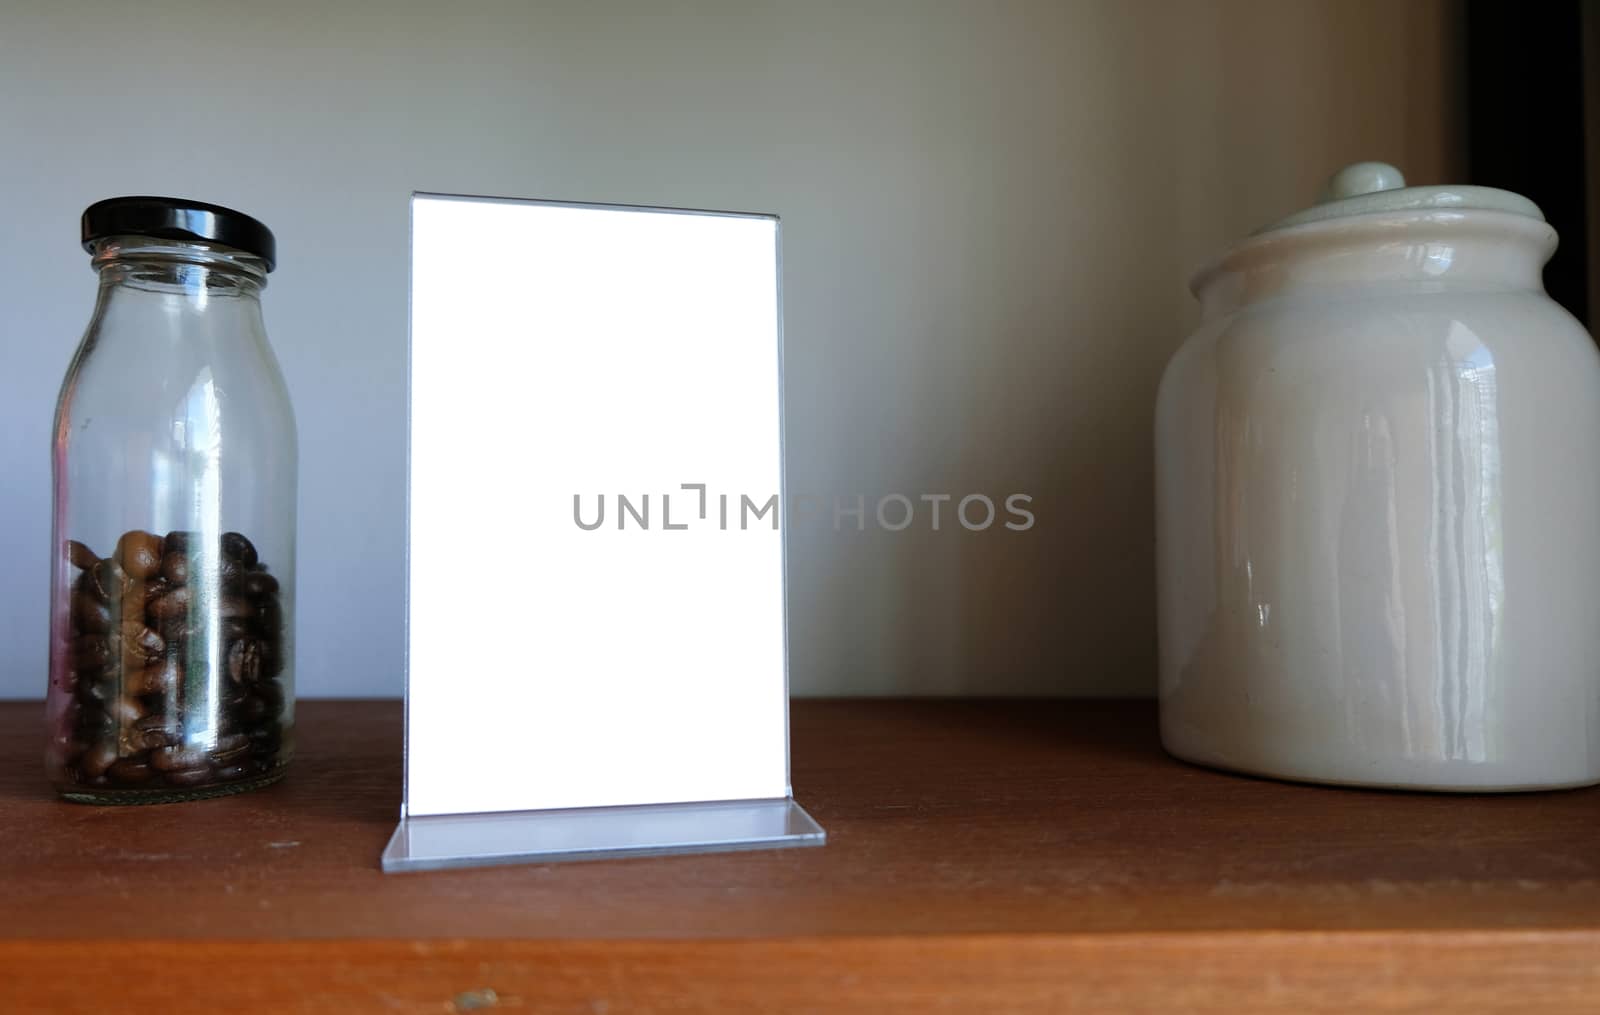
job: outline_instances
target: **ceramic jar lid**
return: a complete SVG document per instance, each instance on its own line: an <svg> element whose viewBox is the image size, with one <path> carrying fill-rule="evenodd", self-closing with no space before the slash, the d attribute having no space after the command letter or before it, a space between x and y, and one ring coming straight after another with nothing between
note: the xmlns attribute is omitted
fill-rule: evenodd
<svg viewBox="0 0 1600 1015"><path fill-rule="evenodd" d="M1481 210L1515 214L1543 221L1544 215L1533 202L1519 194L1496 188L1467 185L1443 185L1408 187L1401 172L1392 165L1379 162L1362 162L1347 166L1332 176L1320 203L1281 219L1257 231L1256 235L1310 223L1373 213L1439 210L1444 211Z"/></svg>

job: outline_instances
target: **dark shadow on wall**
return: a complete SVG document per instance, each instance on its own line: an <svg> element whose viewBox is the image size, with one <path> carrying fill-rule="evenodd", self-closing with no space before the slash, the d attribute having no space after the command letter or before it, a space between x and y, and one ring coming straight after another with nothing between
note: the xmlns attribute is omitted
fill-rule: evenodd
<svg viewBox="0 0 1600 1015"><path fill-rule="evenodd" d="M1584 93L1584 4L1577 0L1550 0L1529 5L1490 0L1467 0L1465 16L1466 35L1467 145L1470 183L1512 190L1533 199L1559 234L1561 244L1545 270L1546 287L1552 297L1586 325L1590 324L1589 239Z"/></svg>

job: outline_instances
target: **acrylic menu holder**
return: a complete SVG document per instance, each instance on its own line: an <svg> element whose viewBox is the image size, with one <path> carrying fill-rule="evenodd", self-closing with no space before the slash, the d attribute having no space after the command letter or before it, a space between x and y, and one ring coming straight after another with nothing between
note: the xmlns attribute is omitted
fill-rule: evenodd
<svg viewBox="0 0 1600 1015"><path fill-rule="evenodd" d="M386 872L476 865L820 845L825 833L791 798L789 779L780 377L779 222L770 216L417 194L413 197L408 531L406 765L401 821L381 860Z"/></svg>

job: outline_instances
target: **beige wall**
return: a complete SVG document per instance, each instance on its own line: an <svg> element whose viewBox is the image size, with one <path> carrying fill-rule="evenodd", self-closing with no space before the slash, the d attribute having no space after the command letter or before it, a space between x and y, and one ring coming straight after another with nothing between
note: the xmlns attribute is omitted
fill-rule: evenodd
<svg viewBox="0 0 1600 1015"><path fill-rule="evenodd" d="M797 693L1146 693L1153 684L1150 409L1160 367L1193 320L1186 275L1227 240L1307 201L1336 166L1362 157L1396 160L1418 181L1456 177L1454 5L1434 2L941 2L328 4L277 2L17 5L0 20L0 181L10 206L0 251L1 475L5 476L0 642L17 647L0 673L0 694L32 695L43 689L49 421L56 386L88 311L93 286L73 239L82 206L112 193L171 192L246 208L279 231L283 265L267 294L269 323L295 398L302 437L300 674L304 694L397 693L401 684L406 198L411 189L779 212L784 218L790 488L822 495L1032 493L1034 530L862 532L800 523L792 535L790 631ZM485 563L515 562L515 533L489 533Z"/></svg>

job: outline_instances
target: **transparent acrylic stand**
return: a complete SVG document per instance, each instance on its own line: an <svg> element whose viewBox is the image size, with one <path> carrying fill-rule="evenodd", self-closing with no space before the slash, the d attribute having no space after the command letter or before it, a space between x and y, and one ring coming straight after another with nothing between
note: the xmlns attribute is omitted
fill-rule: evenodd
<svg viewBox="0 0 1600 1015"><path fill-rule="evenodd" d="M823 845L825 832L792 798L789 780L785 530L779 524L782 490L781 320L778 221L774 216L417 194L413 198L409 408L405 803L381 862L384 872Z"/></svg>
<svg viewBox="0 0 1600 1015"><path fill-rule="evenodd" d="M385 872L417 871L523 862L549 862L814 846L825 843L825 832L793 799L590 808L490 814L437 815L403 819L382 856Z"/></svg>

